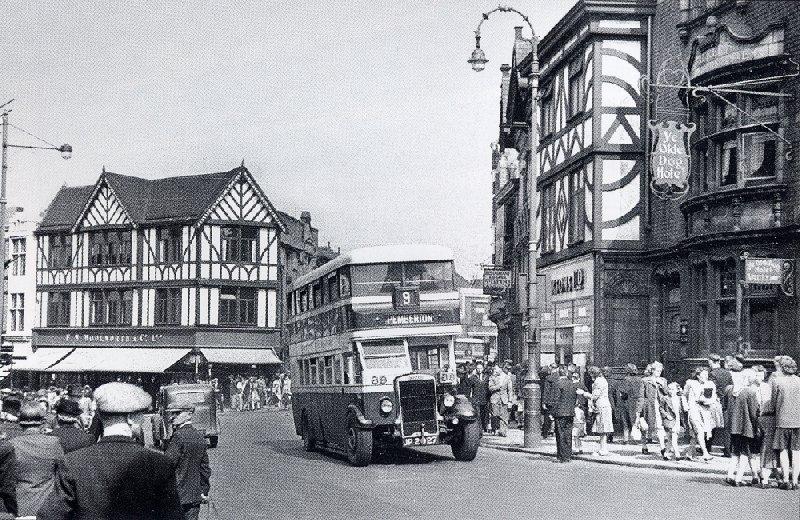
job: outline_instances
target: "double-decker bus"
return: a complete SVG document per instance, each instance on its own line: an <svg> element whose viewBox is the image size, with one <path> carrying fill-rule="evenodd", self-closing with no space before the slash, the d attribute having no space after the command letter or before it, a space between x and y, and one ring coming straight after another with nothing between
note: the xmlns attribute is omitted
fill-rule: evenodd
<svg viewBox="0 0 800 520"><path fill-rule="evenodd" d="M372 460L373 446L385 443L406 447L448 443L457 460L469 461L475 458L482 429L467 398L455 393L454 340L461 332L458 292L454 288L453 253L443 247L426 245L365 247L342 255L294 281L287 292L288 315L285 334L287 338L293 385L293 413L296 431L309 451L322 448L345 453L352 465L365 466Z"/></svg>

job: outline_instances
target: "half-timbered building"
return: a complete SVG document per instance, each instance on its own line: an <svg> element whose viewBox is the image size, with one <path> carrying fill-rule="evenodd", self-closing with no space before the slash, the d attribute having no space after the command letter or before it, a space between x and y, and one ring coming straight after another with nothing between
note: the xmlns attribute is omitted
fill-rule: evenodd
<svg viewBox="0 0 800 520"><path fill-rule="evenodd" d="M639 254L643 249L646 178L644 164L645 105L639 81L647 72L648 30L655 2L642 0L580 0L538 44L538 57L540 69L538 109L540 144L532 158L529 141L531 53L518 29L511 66L503 66L500 133L494 159L496 169L494 187L495 263L513 270L513 287L507 296L492 303L491 318L500 325L499 354L517 360L526 358L522 322L525 318L526 298L527 247L529 231L528 173L531 160L539 163L538 189L540 200L537 216L539 260L538 265L539 328L543 364L552 361L617 365L629 362L641 363L649 357L646 329L648 305L647 267Z"/></svg>
<svg viewBox="0 0 800 520"><path fill-rule="evenodd" d="M62 188L51 203L36 233L37 324L34 333L35 357L28 368L57 373L162 372L166 370L197 370L198 364L222 367L227 364L243 364L248 368L280 362L272 350L278 347L283 300L279 246L284 223L245 165L226 172L155 179L145 179L103 171L94 186Z"/></svg>

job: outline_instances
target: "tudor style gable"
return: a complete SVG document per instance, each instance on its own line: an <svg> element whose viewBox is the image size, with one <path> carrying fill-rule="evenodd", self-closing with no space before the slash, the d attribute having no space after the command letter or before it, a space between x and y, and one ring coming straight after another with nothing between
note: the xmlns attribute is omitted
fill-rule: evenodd
<svg viewBox="0 0 800 520"><path fill-rule="evenodd" d="M75 229L113 225L131 225L132 221L129 216L128 212L118 198L103 174L100 179L92 196L89 200L79 220L75 225Z"/></svg>
<svg viewBox="0 0 800 520"><path fill-rule="evenodd" d="M222 193L201 219L201 221L237 221L264 224L276 223L276 227L283 227L282 222L277 217L275 209L246 169L242 168L239 175L233 178L226 189Z"/></svg>

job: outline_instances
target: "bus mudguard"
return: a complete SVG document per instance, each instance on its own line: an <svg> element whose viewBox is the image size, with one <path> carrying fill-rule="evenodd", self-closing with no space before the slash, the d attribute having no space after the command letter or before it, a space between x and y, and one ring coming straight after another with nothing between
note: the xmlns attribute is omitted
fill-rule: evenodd
<svg viewBox="0 0 800 520"><path fill-rule="evenodd" d="M373 421L366 419L360 409L356 405L352 403L348 405L348 413L355 417L361 427L365 429L371 429L374 425Z"/></svg>
<svg viewBox="0 0 800 520"><path fill-rule="evenodd" d="M467 397L463 395L457 395L451 412L452 416L456 416L461 420L467 422L471 422L476 420L477 416L471 403Z"/></svg>

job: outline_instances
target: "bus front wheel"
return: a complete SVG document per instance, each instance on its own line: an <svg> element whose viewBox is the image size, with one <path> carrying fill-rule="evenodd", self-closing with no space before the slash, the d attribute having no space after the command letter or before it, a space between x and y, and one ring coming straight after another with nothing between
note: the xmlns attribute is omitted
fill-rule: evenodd
<svg viewBox="0 0 800 520"><path fill-rule="evenodd" d="M373 449L373 438L371 430L361 428L356 419L352 417L348 420L347 441L347 454L349 462L354 466L360 467L367 466L371 461Z"/></svg>
<svg viewBox="0 0 800 520"><path fill-rule="evenodd" d="M315 451L316 445L316 440L313 435L313 433L308 420L305 414L302 419L301 426L301 436L303 443L304 450L307 452L311 452Z"/></svg>
<svg viewBox="0 0 800 520"><path fill-rule="evenodd" d="M451 446L453 454L456 460L463 461L471 461L476 457L481 437L481 427L479 421L462 423L460 430L451 442Z"/></svg>

